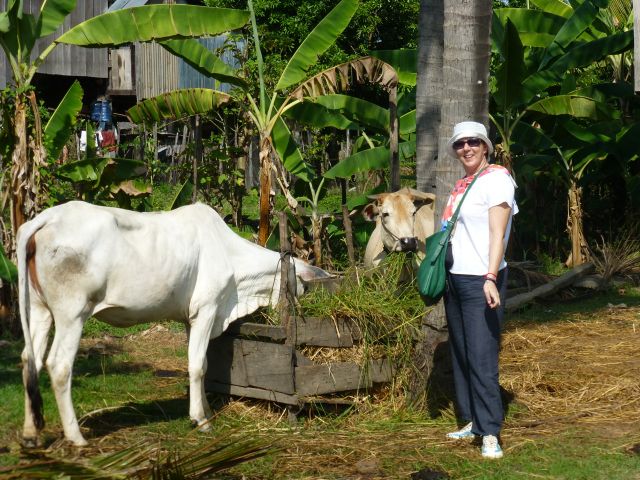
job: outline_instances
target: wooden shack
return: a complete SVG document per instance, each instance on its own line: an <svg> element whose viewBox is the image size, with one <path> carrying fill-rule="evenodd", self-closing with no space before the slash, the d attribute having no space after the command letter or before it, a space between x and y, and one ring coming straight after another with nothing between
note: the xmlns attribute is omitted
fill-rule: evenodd
<svg viewBox="0 0 640 480"><path fill-rule="evenodd" d="M55 47L38 70L34 83L46 85L58 77L83 80L83 85L91 85L92 81L96 87L84 89L96 95L107 95L111 97L123 97L122 108L126 109L141 100L180 88L202 87L214 88L214 80L201 74L183 61L174 56L155 43L136 43L111 49L103 48L86 48L62 44ZM170 4L191 3L185 0L83 0L78 2L75 10L65 18L63 25L53 34L37 41L31 58L35 58L56 38L76 25L102 13L149 4ZM4 88L12 79L11 69L4 55L0 60L0 88ZM214 50L222 46L226 40L226 35L199 39L209 50ZM24 12L38 14L44 0L24 0ZM230 64L235 64L235 59L229 54L221 57ZM0 11L6 10L7 0L0 0ZM217 89L225 91L229 89L229 85L217 85ZM85 103L92 103L96 98L84 98Z"/></svg>

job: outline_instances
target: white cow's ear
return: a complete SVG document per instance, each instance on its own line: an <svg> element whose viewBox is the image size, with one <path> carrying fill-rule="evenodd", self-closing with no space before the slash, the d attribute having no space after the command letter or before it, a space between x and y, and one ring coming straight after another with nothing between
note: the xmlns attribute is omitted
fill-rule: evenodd
<svg viewBox="0 0 640 480"><path fill-rule="evenodd" d="M366 205L362 212L363 217L368 221L375 221L377 217L379 214L380 210L377 204L378 203L371 203L367 205Z"/></svg>
<svg viewBox="0 0 640 480"><path fill-rule="evenodd" d="M324 270L318 267L313 266L296 259L296 265L295 263L296 272L296 276L305 282L314 281L312 280L331 278L335 276Z"/></svg>

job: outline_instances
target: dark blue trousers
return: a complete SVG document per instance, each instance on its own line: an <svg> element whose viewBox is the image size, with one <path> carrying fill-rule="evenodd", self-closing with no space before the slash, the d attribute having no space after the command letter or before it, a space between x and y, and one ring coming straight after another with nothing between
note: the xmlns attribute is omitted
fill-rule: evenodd
<svg viewBox="0 0 640 480"><path fill-rule="evenodd" d="M465 423L473 422L473 433L477 435L498 435L501 429L504 414L499 383L498 362L500 343L500 335L503 323L507 273L506 267L499 273L497 284L501 299L501 306L496 309L488 307L483 290L484 276L447 274L447 290L445 294L444 301L448 325L457 406L459 418Z"/></svg>

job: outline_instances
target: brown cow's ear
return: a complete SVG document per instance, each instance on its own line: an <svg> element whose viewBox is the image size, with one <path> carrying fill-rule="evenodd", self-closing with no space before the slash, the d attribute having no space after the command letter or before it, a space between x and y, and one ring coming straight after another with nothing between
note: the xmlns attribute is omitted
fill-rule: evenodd
<svg viewBox="0 0 640 480"><path fill-rule="evenodd" d="M411 196L414 203L417 207L430 204L431 203L435 203L435 194L431 193L423 192L418 190L412 189L407 188Z"/></svg>
<svg viewBox="0 0 640 480"><path fill-rule="evenodd" d="M375 221L379 213L379 209L377 204L375 203L371 203L367 205L363 209L362 213L363 217L368 221Z"/></svg>

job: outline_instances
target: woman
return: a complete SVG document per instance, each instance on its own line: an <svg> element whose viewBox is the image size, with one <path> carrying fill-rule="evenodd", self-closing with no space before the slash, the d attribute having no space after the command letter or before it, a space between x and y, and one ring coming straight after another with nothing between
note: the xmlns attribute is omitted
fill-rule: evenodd
<svg viewBox="0 0 640 480"><path fill-rule="evenodd" d="M456 124L448 146L450 155L461 162L466 175L456 183L443 213L443 225L451 217L464 193L474 178L478 177L463 202L447 253L447 289L444 300L448 324L458 413L465 427L446 436L455 439L482 437L482 456L488 458L500 458L504 455L498 441L504 415L498 376L498 358L507 276L504 254L510 230L512 217L518 210L514 199L515 183L505 167L489 164L489 157L494 149L483 124L467 121Z"/></svg>

